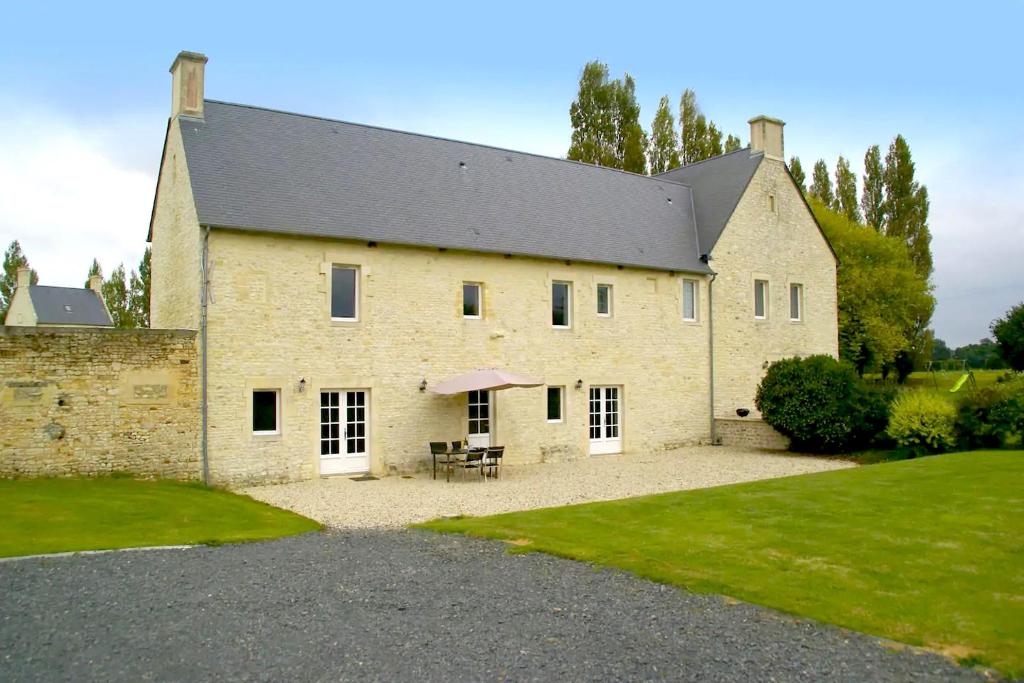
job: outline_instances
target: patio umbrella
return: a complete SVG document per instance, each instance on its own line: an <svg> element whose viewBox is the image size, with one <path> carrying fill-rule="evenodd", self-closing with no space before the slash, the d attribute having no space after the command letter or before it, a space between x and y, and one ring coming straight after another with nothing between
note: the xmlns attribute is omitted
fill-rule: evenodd
<svg viewBox="0 0 1024 683"><path fill-rule="evenodd" d="M457 376L442 382L431 389L433 393L445 395L449 395L482 390L498 390L516 387L535 387L543 385L543 381L515 374L495 368L480 369Z"/></svg>

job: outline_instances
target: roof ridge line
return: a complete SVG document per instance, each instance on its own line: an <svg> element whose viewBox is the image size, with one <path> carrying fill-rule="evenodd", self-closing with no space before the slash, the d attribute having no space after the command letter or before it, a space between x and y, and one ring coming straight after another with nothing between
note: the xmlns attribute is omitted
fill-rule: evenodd
<svg viewBox="0 0 1024 683"><path fill-rule="evenodd" d="M753 151L749 146L743 148L704 159L703 160L680 166L663 172L657 176L651 176L656 177L682 169L690 168L697 165L716 160L745 151L749 152L751 157L760 155L763 156L764 152L762 151Z"/></svg>
<svg viewBox="0 0 1024 683"><path fill-rule="evenodd" d="M291 111L255 105L244 104L212 99L206 99L203 101L229 106L251 109L292 116L377 130L477 147L577 165L586 168L591 168L618 173L633 177L669 183L689 188L688 184L678 181L661 178L655 175L646 175L585 162L531 152L518 150L423 133L408 131L389 127L343 120L316 115L304 114Z"/></svg>

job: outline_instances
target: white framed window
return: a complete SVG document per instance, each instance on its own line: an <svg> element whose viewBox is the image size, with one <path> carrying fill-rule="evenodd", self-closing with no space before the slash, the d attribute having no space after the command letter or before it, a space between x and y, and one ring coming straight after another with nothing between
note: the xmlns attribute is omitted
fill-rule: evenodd
<svg viewBox="0 0 1024 683"><path fill-rule="evenodd" d="M613 287L609 284L598 284L596 293L597 297L597 315L603 317L610 317L612 314L612 297Z"/></svg>
<svg viewBox="0 0 1024 683"><path fill-rule="evenodd" d="M478 319L482 318L482 287L480 283L466 282L463 285L463 317L469 319Z"/></svg>
<svg viewBox="0 0 1024 683"><path fill-rule="evenodd" d="M331 276L331 319L338 321L358 321L359 271L358 267L343 265L333 265Z"/></svg>
<svg viewBox="0 0 1024 683"><path fill-rule="evenodd" d="M280 434L280 391L276 389L253 389L252 394L252 434L259 436Z"/></svg>
<svg viewBox="0 0 1024 683"><path fill-rule="evenodd" d="M560 386L549 386L547 389L547 423L559 423L563 421L564 417L564 387Z"/></svg>
<svg viewBox="0 0 1024 683"><path fill-rule="evenodd" d="M769 285L769 281L758 279L754 281L754 319L767 319L768 315Z"/></svg>
<svg viewBox="0 0 1024 683"><path fill-rule="evenodd" d="M699 285L697 280L689 279L683 279L682 284L682 312L683 320L694 322L698 320L698 299Z"/></svg>
<svg viewBox="0 0 1024 683"><path fill-rule="evenodd" d="M558 328L567 328L571 327L571 283L563 281L554 281L552 285L551 314L552 326Z"/></svg>
<svg viewBox="0 0 1024 683"><path fill-rule="evenodd" d="M790 321L801 321L803 318L803 288L802 284L794 283L790 285Z"/></svg>

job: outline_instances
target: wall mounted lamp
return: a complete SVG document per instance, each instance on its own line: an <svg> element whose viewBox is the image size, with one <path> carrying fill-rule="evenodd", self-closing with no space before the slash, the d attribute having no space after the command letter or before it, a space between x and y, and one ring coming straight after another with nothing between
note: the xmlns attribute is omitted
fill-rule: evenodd
<svg viewBox="0 0 1024 683"><path fill-rule="evenodd" d="M298 384L298 389L299 393L303 393L304 392L306 387L306 383L307 383L305 378L301 378Z"/></svg>
<svg viewBox="0 0 1024 683"><path fill-rule="evenodd" d="M582 379L578 379L575 384L575 387L577 391L581 390L583 386L583 381Z"/></svg>
<svg viewBox="0 0 1024 683"><path fill-rule="evenodd" d="M422 379L418 386L419 386L419 391L421 392L425 392L427 388L427 383L426 378Z"/></svg>

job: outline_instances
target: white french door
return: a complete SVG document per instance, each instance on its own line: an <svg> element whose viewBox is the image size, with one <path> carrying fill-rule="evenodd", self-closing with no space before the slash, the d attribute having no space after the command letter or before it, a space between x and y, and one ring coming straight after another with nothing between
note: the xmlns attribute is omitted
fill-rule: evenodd
<svg viewBox="0 0 1024 683"><path fill-rule="evenodd" d="M476 447L488 447L492 444L490 438L492 421L491 396L491 391L470 391L468 395L468 418L467 432L469 445Z"/></svg>
<svg viewBox="0 0 1024 683"><path fill-rule="evenodd" d="M367 426L367 392L360 390L323 390L320 395L320 474L341 474L369 472L369 456Z"/></svg>
<svg viewBox="0 0 1024 683"><path fill-rule="evenodd" d="M621 394L620 387L614 386L592 386L589 391L589 451L591 455L621 453L622 449L621 430Z"/></svg>

